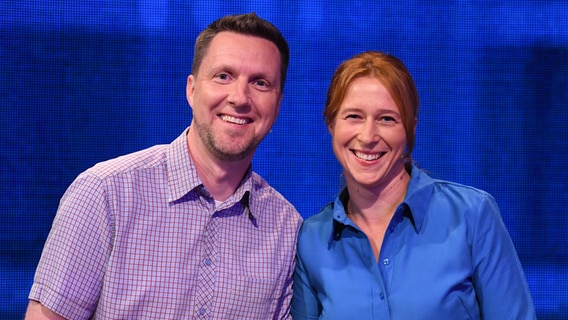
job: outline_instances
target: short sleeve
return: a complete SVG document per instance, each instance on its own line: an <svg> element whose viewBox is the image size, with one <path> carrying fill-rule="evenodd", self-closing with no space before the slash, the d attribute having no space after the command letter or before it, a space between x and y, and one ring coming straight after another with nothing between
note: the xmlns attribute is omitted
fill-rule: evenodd
<svg viewBox="0 0 568 320"><path fill-rule="evenodd" d="M319 315L321 311L321 307L314 291L310 284L304 265L302 257L303 252L302 239L302 233L300 230L300 235L298 239L298 246L296 264L293 283L293 296L291 306L291 314L293 319L318 319Z"/></svg>
<svg viewBox="0 0 568 320"><path fill-rule="evenodd" d="M485 194L479 206L477 220L474 227L472 250L473 261L475 270L473 280L481 308L483 319L536 319L533 303L522 267L513 243L500 215L500 211L494 199L489 194Z"/></svg>
<svg viewBox="0 0 568 320"><path fill-rule="evenodd" d="M111 221L102 181L91 174L84 173L74 181L63 196L37 268L29 298L40 302L46 307L60 315L72 319L89 319L94 310L101 290L104 267L111 249Z"/></svg>

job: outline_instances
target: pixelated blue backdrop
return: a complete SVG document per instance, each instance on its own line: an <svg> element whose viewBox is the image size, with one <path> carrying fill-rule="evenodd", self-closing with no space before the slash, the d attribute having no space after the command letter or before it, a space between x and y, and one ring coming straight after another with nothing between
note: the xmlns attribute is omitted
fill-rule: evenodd
<svg viewBox="0 0 568 320"><path fill-rule="evenodd" d="M4 0L0 2L0 141L1 145L0 188L0 319L20 319L24 313L35 268L62 194L77 174L99 161L158 144L169 143L190 123L191 113L185 99L185 82L191 68L194 40L200 30L222 14L254 12L278 26L289 41L292 56L281 115L255 156L254 169L291 201L305 218L314 214L339 191L341 170L333 155L328 134L321 117L327 87L335 66L351 56L367 49L386 51L401 58L414 76L422 98L414 158L434 176L471 185L488 191L496 197L525 269L539 319L565 319L568 314L568 151L568 2L564 1L346 1L230 1L140 0L134 1L88 0L14 1Z"/></svg>

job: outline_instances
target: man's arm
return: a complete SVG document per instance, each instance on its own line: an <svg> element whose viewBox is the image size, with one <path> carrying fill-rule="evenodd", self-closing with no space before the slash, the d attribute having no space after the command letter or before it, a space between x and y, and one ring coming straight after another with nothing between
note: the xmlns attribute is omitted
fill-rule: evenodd
<svg viewBox="0 0 568 320"><path fill-rule="evenodd" d="M31 299L25 316L25 320L64 320L66 319L58 315L43 305L39 302Z"/></svg>

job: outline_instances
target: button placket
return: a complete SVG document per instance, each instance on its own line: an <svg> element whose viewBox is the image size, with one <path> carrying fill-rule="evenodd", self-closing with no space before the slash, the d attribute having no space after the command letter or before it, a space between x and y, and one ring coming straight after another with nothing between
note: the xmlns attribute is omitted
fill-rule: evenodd
<svg viewBox="0 0 568 320"><path fill-rule="evenodd" d="M218 252L218 242L220 219L213 216L209 221L205 227L203 237L202 258L202 262L199 269L198 284L196 295L196 310L199 317L209 317L208 315L211 311L215 290L217 278L216 268L216 264Z"/></svg>

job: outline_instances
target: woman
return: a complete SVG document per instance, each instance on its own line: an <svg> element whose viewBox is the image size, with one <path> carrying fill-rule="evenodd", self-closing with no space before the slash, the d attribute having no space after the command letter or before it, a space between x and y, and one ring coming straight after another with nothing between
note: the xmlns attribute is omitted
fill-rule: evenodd
<svg viewBox="0 0 568 320"><path fill-rule="evenodd" d="M414 146L419 100L414 81L403 63L393 56L377 52L364 52L341 64L334 75L328 93L324 114L331 137L334 153L343 168L346 185L334 202L324 207L321 212L305 221L299 236L291 315L296 319L535 319L534 307L522 268L510 237L502 221L497 204L491 195L483 191L451 182L432 179L412 163L411 153Z"/></svg>

